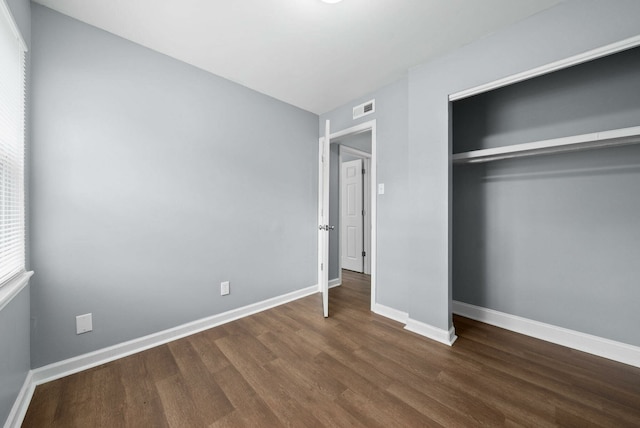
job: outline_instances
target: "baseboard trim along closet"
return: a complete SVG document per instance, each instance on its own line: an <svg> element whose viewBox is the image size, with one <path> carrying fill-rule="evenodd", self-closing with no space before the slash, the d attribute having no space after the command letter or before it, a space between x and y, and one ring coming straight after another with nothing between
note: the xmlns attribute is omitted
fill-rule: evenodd
<svg viewBox="0 0 640 428"><path fill-rule="evenodd" d="M408 313L400 311L396 309L377 303L376 303L372 309L375 313L398 322L406 325L409 318Z"/></svg>
<svg viewBox="0 0 640 428"><path fill-rule="evenodd" d="M440 329L425 323L413 319L409 319L405 327L406 330L410 331L434 340L449 346L453 345L457 338L455 334L455 330L453 326L448 330Z"/></svg>
<svg viewBox="0 0 640 428"><path fill-rule="evenodd" d="M409 314L387 306L376 303L372 309L375 313L398 322L405 324L405 329L412 332L447 345L451 346L457 338L454 327L452 327L448 330L443 330L410 318Z"/></svg>
<svg viewBox="0 0 640 428"><path fill-rule="evenodd" d="M318 284L309 287L202 319L95 351L41 367L30 371L18 396L4 428L19 427L23 420L36 386L51 381L106 363L188 336L295 300L314 294L318 292Z"/></svg>
<svg viewBox="0 0 640 428"><path fill-rule="evenodd" d="M532 337L619 362L640 368L640 347L635 346L560 327L485 308L457 301L452 301L453 313L469 318Z"/></svg>
<svg viewBox="0 0 640 428"><path fill-rule="evenodd" d="M331 288L339 286L342 284L341 278L334 278L336 279L329 280L328 283L328 287Z"/></svg>

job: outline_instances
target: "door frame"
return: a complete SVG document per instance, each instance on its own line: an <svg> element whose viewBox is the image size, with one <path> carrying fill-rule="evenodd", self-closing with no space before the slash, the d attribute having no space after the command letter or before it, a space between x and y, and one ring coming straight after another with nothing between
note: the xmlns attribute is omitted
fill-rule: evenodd
<svg viewBox="0 0 640 428"><path fill-rule="evenodd" d="M377 227L377 169L376 118L345 129L330 133L328 142L330 146L331 140L370 131L371 133L371 153L369 169L369 178L368 182L370 199L371 212L370 219L371 223L370 234L370 243L371 249L370 260L371 266L370 270L371 274L371 302L370 307L372 311L375 306L377 293ZM320 180L322 180L322 161L321 154L318 158L318 165L319 177L318 188L320 188ZM320 266L322 262L322 254L318 250L318 259L317 268L318 278L321 278ZM322 224L322 220L321 213L322 205L319 201L318 211L317 224ZM325 136L319 137L319 147L323 141Z"/></svg>
<svg viewBox="0 0 640 428"><path fill-rule="evenodd" d="M371 191L371 175L370 171L372 154L344 145L340 144L339 157L340 167L343 161L343 154L347 154L358 157L363 161L363 168L365 172L363 176L363 208L365 212L363 223L363 234L364 240L363 251L365 251L364 264L363 269L365 274L371 275L371 232L372 228L371 215L372 206ZM338 248L339 272L339 276L340 284L342 281L342 234L340 233L340 241ZM341 213L342 194L342 184L338 188L338 200L340 204L340 208L339 212ZM340 222L340 232L342 226ZM340 175L340 180L343 178Z"/></svg>

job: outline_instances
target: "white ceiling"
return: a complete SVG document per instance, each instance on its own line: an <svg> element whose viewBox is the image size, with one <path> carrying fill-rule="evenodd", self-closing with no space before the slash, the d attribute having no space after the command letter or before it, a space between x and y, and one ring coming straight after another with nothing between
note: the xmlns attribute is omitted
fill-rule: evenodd
<svg viewBox="0 0 640 428"><path fill-rule="evenodd" d="M396 80L410 68L552 6L564 0L348 0L332 5L313 0L34 0L38 3L132 41L311 112L321 114Z"/></svg>

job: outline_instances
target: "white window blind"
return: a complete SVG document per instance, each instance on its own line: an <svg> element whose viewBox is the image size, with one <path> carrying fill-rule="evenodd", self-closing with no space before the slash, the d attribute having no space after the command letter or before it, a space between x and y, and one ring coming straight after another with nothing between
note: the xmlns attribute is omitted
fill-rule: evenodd
<svg viewBox="0 0 640 428"><path fill-rule="evenodd" d="M26 47L10 12L4 0L0 0L0 288L17 275L25 271L25 210L24 185L25 81L25 67L24 62Z"/></svg>

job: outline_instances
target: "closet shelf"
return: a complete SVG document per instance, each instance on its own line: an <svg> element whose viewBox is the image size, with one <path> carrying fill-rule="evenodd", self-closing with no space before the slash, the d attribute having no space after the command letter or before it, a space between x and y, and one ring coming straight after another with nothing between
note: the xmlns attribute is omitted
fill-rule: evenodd
<svg viewBox="0 0 640 428"><path fill-rule="evenodd" d="M599 148L620 146L629 144L640 143L640 126L624 128L592 133L531 142L487 149L477 150L459 153L452 155L452 162L456 164L485 162L503 159L565 152Z"/></svg>

